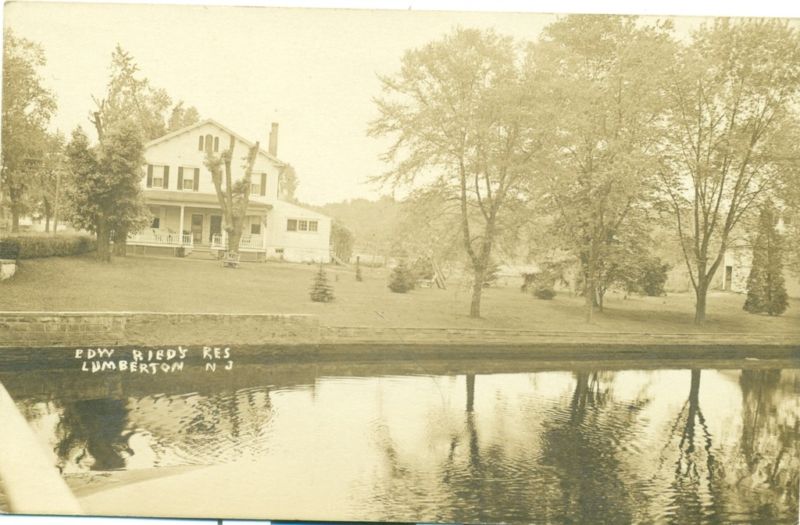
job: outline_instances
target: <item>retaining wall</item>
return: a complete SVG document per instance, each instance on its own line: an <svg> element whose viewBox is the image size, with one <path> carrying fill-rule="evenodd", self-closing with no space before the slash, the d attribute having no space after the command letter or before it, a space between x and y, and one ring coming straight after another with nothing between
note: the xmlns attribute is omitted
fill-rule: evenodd
<svg viewBox="0 0 800 525"><path fill-rule="evenodd" d="M259 348L259 353L269 353L269 347L295 346L303 356L366 355L376 357L383 353L390 355L390 347L406 347L411 354L429 352L448 347L459 348L459 355L491 356L498 354L541 354L543 349L574 347L578 353L600 348L652 349L712 347L717 349L782 348L781 357L797 356L800 351L800 333L746 334L687 333L681 334L514 330L496 329L358 327L340 327L322 326L317 316L300 314L223 314L211 313L103 312L0 312L0 347L27 348L115 346L163 347L167 345L222 345Z"/></svg>
<svg viewBox="0 0 800 525"><path fill-rule="evenodd" d="M316 344L319 340L320 328L319 319L312 315L180 313L126 312L104 313L57 312L52 313L30 312L0 313L0 347L56 347L112 345L117 346L210 345L220 344L261 345L270 343L283 345L300 344Z"/></svg>

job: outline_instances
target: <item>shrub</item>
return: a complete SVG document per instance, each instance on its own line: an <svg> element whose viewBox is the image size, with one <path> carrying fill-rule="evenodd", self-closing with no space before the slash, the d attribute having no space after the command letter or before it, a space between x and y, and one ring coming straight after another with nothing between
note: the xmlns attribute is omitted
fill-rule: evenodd
<svg viewBox="0 0 800 525"><path fill-rule="evenodd" d="M40 235L17 235L0 240L0 258L13 259L27 259L56 256L75 256L95 250L97 241L86 235L56 235L52 236Z"/></svg>
<svg viewBox="0 0 800 525"><path fill-rule="evenodd" d="M329 283L323 266L320 264L319 269L315 276L315 278L310 291L310 297L313 302L330 302L334 300L333 290Z"/></svg>
<svg viewBox="0 0 800 525"><path fill-rule="evenodd" d="M663 263L657 256L646 260L641 269L641 274L637 281L636 286L644 295L651 296L662 296L666 294L664 289L667 279L670 265Z"/></svg>
<svg viewBox="0 0 800 525"><path fill-rule="evenodd" d="M405 293L415 288L416 277L413 271L408 268L402 261L400 264L393 269L390 277L390 281L388 286L393 293Z"/></svg>
<svg viewBox="0 0 800 525"><path fill-rule="evenodd" d="M546 300L550 300L554 298L556 294L555 290L552 288L546 288L538 288L534 290L533 295L539 299Z"/></svg>

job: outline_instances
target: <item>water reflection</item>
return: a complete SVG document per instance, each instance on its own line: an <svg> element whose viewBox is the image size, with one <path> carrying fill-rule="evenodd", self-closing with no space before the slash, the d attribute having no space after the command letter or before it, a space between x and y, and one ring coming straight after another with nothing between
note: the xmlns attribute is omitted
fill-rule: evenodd
<svg viewBox="0 0 800 525"><path fill-rule="evenodd" d="M254 464L258 483L243 479L241 489L259 501L262 494L287 493L284 484L304 488L290 493L292 507L311 510L334 498L337 519L589 523L667 522L672 523L795 522L800 465L800 375L796 369L688 370L576 370L499 374L331 376L316 372L293 385L258 382L257 364L252 367L253 384L210 392L144 393L121 389L126 394L98 399L67 399L54 392L47 396L16 396L21 407L67 476L72 472L147 469L180 465Z"/></svg>

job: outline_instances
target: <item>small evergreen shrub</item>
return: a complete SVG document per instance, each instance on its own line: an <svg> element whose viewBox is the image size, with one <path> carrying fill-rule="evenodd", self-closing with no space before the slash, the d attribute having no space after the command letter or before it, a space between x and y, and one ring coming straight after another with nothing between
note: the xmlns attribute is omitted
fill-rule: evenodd
<svg viewBox="0 0 800 525"><path fill-rule="evenodd" d="M96 250L96 241L91 237L84 235L17 235L0 240L0 258L9 259L27 259L57 256L72 256L79 255Z"/></svg>
<svg viewBox="0 0 800 525"><path fill-rule="evenodd" d="M320 264L319 269L315 276L310 292L310 297L313 302L330 302L334 300L333 290L328 281L324 267Z"/></svg>
<svg viewBox="0 0 800 525"><path fill-rule="evenodd" d="M552 288L542 287L534 289L533 295L539 299L546 300L550 300L554 298L556 294L555 290Z"/></svg>
<svg viewBox="0 0 800 525"><path fill-rule="evenodd" d="M405 293L414 289L416 280L415 273L402 262L393 269L390 277L390 281L388 286L393 293Z"/></svg>

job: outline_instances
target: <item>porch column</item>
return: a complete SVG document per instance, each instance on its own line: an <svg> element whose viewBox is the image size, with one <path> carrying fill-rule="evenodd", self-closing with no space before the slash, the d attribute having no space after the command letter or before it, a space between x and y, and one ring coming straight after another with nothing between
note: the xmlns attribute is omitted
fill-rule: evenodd
<svg viewBox="0 0 800 525"><path fill-rule="evenodd" d="M184 219L184 206L183 203L180 207L180 216L179 229L179 233L180 237L179 238L182 245L183 243Z"/></svg>
<svg viewBox="0 0 800 525"><path fill-rule="evenodd" d="M261 230L262 234L262 249L266 255L266 249L267 245L266 241L267 231L267 214L265 214L263 218L263 222Z"/></svg>

